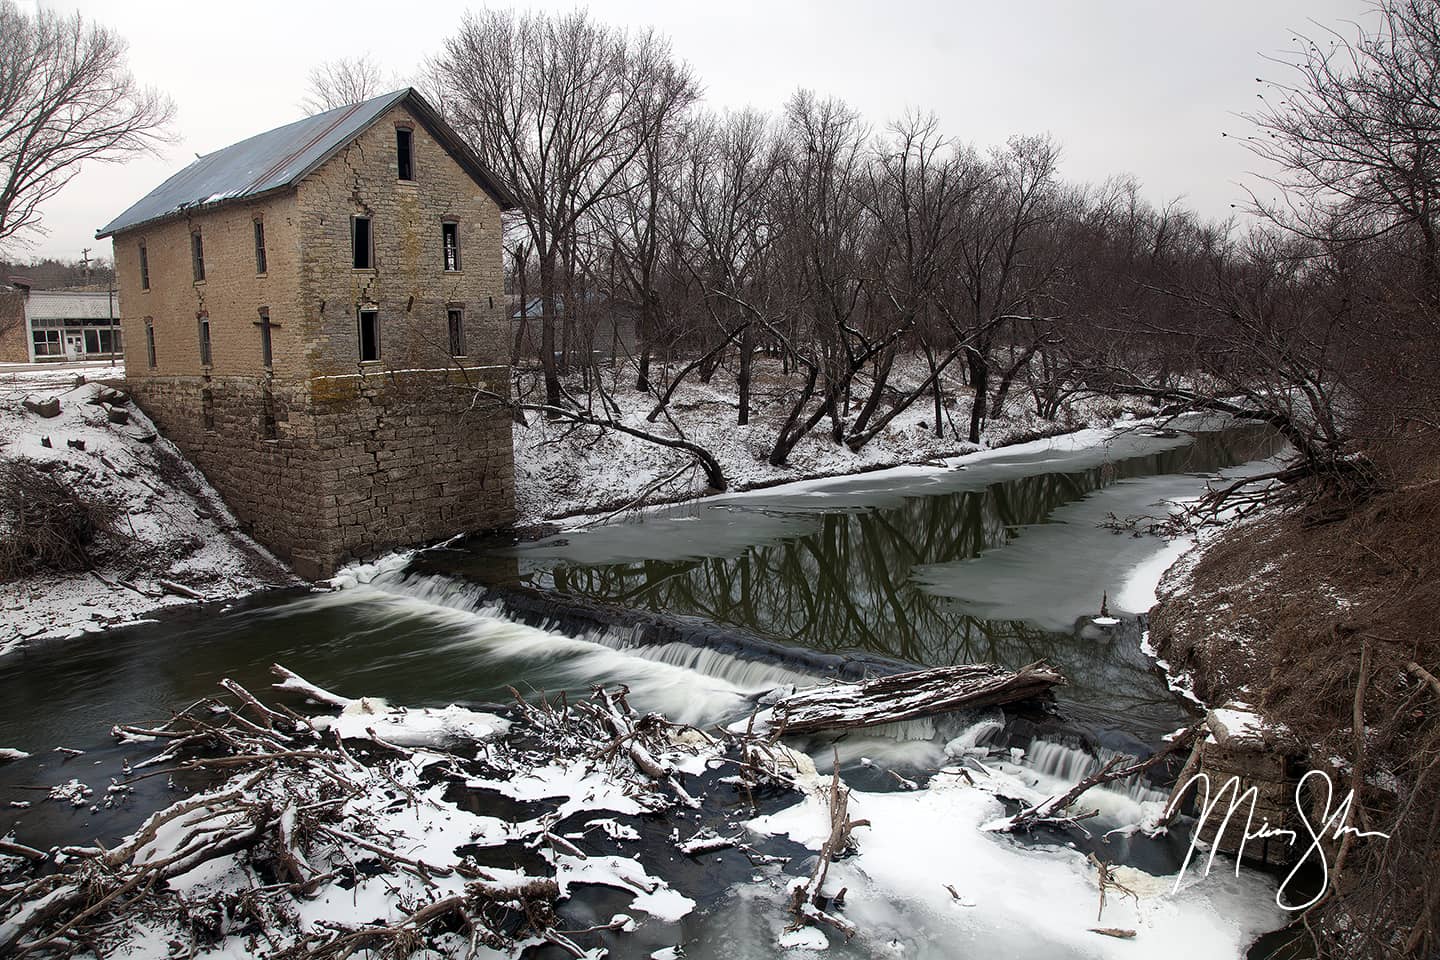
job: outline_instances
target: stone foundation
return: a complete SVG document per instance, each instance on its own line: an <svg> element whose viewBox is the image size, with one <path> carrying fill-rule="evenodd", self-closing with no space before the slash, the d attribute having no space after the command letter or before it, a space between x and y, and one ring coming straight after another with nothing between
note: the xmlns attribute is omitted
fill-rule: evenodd
<svg viewBox="0 0 1440 960"><path fill-rule="evenodd" d="M513 457L509 415L492 404L472 405L473 385L508 396L508 377L503 366L457 371L380 371L288 381L246 377L149 377L129 382L136 401L221 493L243 530L284 558L299 574L312 579L329 575L340 563L371 558L387 550L505 525L514 520Z"/></svg>

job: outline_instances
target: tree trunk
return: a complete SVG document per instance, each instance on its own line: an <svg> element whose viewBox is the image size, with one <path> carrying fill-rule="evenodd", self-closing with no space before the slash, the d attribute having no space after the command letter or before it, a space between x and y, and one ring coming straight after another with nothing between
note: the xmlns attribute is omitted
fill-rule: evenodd
<svg viewBox="0 0 1440 960"><path fill-rule="evenodd" d="M738 406L737 425L745 425L749 424L751 381L755 348L754 337L751 326L747 325L742 334L739 369L737 377L738 397Z"/></svg>
<svg viewBox="0 0 1440 960"><path fill-rule="evenodd" d="M974 391L968 441L979 445L983 427L986 420L990 370L988 358L980 351L972 347L966 347L966 353L971 385Z"/></svg>
<svg viewBox="0 0 1440 960"><path fill-rule="evenodd" d="M555 274L556 260L554 248L550 247L541 253L540 262L542 335L541 358L545 381L547 407L558 407L562 401L555 354ZM553 420L553 415L546 414Z"/></svg>

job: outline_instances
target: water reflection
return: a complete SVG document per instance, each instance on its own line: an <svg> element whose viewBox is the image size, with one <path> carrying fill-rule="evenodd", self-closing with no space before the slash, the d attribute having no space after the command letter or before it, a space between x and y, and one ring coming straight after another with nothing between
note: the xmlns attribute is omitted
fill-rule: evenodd
<svg viewBox="0 0 1440 960"><path fill-rule="evenodd" d="M1126 729L1149 736L1172 727L1180 713L1139 648L1133 620L1107 631L1087 626L1105 590L1114 596L1131 568L1166 549L1160 537L1117 534L1099 525L1107 515L1164 514L1170 499L1197 495L1208 475L1274 454L1279 443L1264 429L1236 428L1195 434L1147 438L1158 450L1144 452L1146 437L1130 435L1119 459L1096 458L1093 450L1076 451L1073 459L1048 453L1040 461L1050 472L1017 473L1035 465L1017 456L963 470L914 472L798 492L676 508L632 522L517 547L520 580L576 596L729 624L778 640L830 652L861 650L930 665L986 661L1016 666L1047 658L1072 680L1063 699L1108 715ZM432 566L465 570L470 562L452 554Z"/></svg>

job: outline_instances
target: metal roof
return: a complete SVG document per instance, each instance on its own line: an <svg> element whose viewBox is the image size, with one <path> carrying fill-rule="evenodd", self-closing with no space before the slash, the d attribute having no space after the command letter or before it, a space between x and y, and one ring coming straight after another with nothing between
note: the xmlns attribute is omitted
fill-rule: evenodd
<svg viewBox="0 0 1440 960"><path fill-rule="evenodd" d="M106 319L119 314L112 312L112 298L108 292L32 291L26 303L26 314L31 319L54 319L63 320Z"/></svg>
<svg viewBox="0 0 1440 960"><path fill-rule="evenodd" d="M503 208L508 209L516 204L481 165L472 152L413 88L405 88L361 103L321 113L266 132L201 157L142 198L96 233L99 239L197 208L207 208L292 187L331 157L397 104L405 100L429 131Z"/></svg>

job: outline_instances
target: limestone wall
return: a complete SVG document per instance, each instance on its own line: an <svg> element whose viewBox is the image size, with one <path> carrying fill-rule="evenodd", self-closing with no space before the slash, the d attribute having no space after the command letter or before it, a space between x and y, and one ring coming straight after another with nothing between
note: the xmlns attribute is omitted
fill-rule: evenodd
<svg viewBox="0 0 1440 960"><path fill-rule="evenodd" d="M129 386L137 401L220 491L244 528L311 578L330 573L336 565L393 548L507 524L513 520L513 454L508 413L494 404L474 403L476 387L508 396L509 380L501 321L504 309L499 207L401 105L289 191L248 203L235 203L116 235L114 245ZM382 350L377 362L360 362L356 315L361 306L379 312ZM351 217L371 217L375 260L368 270L352 266ZM414 181L399 181L395 161L395 126L409 126L413 134ZM441 224L458 225L462 270L446 270ZM465 356L451 357L447 312L463 310ZM272 323L273 367L263 366L259 321L262 307ZM205 279L193 279L191 236L198 229L203 239ZM265 225L266 271L257 272L254 225L258 217ZM197 314L209 319L211 363L202 362ZM155 329L156 363L149 365L146 324ZM140 245L148 262L149 289L141 283Z"/></svg>
<svg viewBox="0 0 1440 960"><path fill-rule="evenodd" d="M30 335L25 315L25 296L20 290L0 285L0 362L24 363L29 361L29 345Z"/></svg>
<svg viewBox="0 0 1440 960"><path fill-rule="evenodd" d="M369 374L328 378L297 384L242 378L142 378L130 382L135 399L219 490L244 530L285 558L303 577L320 577L349 560L369 558L385 550L503 525L513 520L513 454L508 417L482 406L472 409L468 384L459 376ZM508 384L508 369L468 370L469 384L503 392ZM276 420L277 440L262 437L267 408Z"/></svg>

